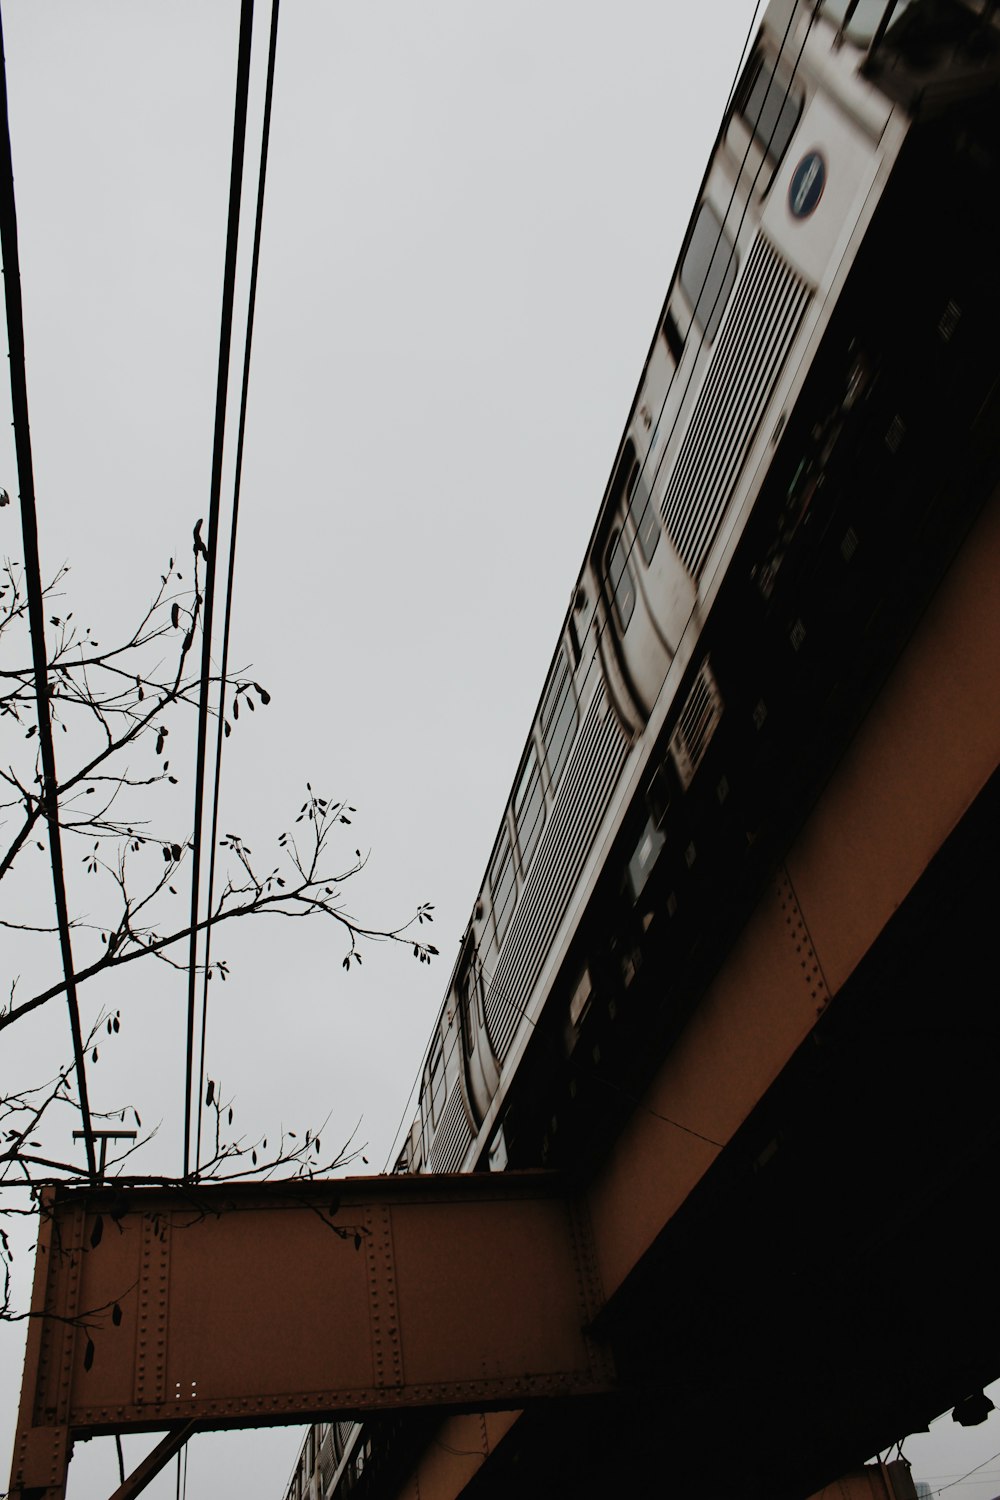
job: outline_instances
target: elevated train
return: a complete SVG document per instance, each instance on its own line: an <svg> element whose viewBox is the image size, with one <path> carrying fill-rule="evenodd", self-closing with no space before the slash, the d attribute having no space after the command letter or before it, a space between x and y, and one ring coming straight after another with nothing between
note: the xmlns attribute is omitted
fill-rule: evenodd
<svg viewBox="0 0 1000 1500"><path fill-rule="evenodd" d="M691 1011L877 691L996 478L1000 304L990 223L1000 175L1000 29L986 0L910 0L910 4L774 0L765 14L720 130L648 354L504 814L422 1067L418 1111L399 1152L395 1170L449 1172L547 1165L584 1173ZM406 1424L332 1423L310 1430L287 1499L375 1490Z"/></svg>

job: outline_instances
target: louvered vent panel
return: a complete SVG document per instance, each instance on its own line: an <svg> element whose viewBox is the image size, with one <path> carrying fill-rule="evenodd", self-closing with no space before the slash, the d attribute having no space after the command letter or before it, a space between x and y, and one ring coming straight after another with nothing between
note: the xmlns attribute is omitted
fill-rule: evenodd
<svg viewBox="0 0 1000 1500"><path fill-rule="evenodd" d="M331 1481L336 1468L336 1459L333 1441L333 1429L329 1428L321 1446L318 1460L321 1485L321 1492L324 1496Z"/></svg>
<svg viewBox="0 0 1000 1500"><path fill-rule="evenodd" d="M682 786L686 790L699 766L722 715L722 699L706 656L691 689L669 743L669 748L674 760Z"/></svg>
<svg viewBox="0 0 1000 1500"><path fill-rule="evenodd" d="M521 1017L609 801L627 752L627 742L613 714L606 712L603 685L596 692L563 775L559 798L552 810L485 999L487 1027L496 1054L502 1061L509 1051Z"/></svg>
<svg viewBox="0 0 1000 1500"><path fill-rule="evenodd" d="M806 285L761 234L751 247L746 268L735 289L727 318L717 342L709 372L678 453L661 506L664 523L678 553L694 577L699 577L763 414L800 323L808 298Z"/></svg>
<svg viewBox="0 0 1000 1500"><path fill-rule="evenodd" d="M458 1169L473 1138L464 1106L461 1089L456 1082L448 1101L440 1125L434 1132L430 1155L431 1169L436 1172L450 1172ZM460 1045L459 1039L455 1035L453 1044Z"/></svg>

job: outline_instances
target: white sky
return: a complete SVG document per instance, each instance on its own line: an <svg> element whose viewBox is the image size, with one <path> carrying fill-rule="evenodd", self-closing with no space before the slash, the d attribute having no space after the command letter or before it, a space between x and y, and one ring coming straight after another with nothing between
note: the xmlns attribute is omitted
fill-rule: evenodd
<svg viewBox="0 0 1000 1500"><path fill-rule="evenodd" d="M289 923L219 937L234 977L213 989L208 1060L249 1133L323 1121L328 1141L358 1132L375 1171L385 1160L475 895L754 8L750 0L686 6L661 1L326 4L287 0L282 13L242 502L233 656L272 691L273 703L227 741L222 822L263 854L298 810L306 782L359 808L349 842L373 850L355 905L374 922L399 920L423 900L435 901L440 959L429 971L403 951L371 950L362 971L345 977L335 935ZM43 568L71 561L70 605L110 641L142 611L168 555L185 556L208 500L238 21L237 3L6 1L4 23L25 311L29 393ZM122 1006L123 1033L90 1074L95 1109L131 1102L162 1131L139 1170L179 1171L185 985L137 966L84 1003ZM190 1448L189 1495L209 1495L238 1475L242 1494L278 1499L299 1439L289 1431L201 1439ZM70 1052L64 1010L57 1003L4 1040L3 1083L37 1077ZM80 1449L70 1471L70 1500L102 1500L117 1483L112 1444ZM19 1338L3 1328L1 1466L5 1466L19 1377ZM267 16L260 6L247 177L255 181ZM58 972L56 951L17 956L25 991ZM18 493L7 415L2 424L0 484ZM2 551L20 557L16 507L0 512ZM952 1476L987 1455L959 1445ZM190 831L190 769L175 836ZM174 1495L172 1468L147 1493ZM125 1454L136 1462L149 1440L133 1440ZM253 221L244 226L244 286ZM995 1493L962 1486L955 1497Z"/></svg>

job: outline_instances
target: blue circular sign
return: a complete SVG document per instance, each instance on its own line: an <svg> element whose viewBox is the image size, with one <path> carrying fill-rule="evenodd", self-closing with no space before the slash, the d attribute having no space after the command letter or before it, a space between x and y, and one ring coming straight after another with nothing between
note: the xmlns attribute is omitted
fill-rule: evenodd
<svg viewBox="0 0 1000 1500"><path fill-rule="evenodd" d="M823 157L818 151L812 150L805 155L794 170L789 189L788 201L790 210L794 217L801 219L807 218L812 214L820 200L825 186L826 174L826 165Z"/></svg>

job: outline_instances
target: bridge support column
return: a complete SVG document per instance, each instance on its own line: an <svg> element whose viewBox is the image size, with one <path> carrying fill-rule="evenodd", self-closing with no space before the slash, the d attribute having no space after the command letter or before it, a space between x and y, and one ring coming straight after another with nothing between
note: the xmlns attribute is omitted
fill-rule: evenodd
<svg viewBox="0 0 1000 1500"><path fill-rule="evenodd" d="M518 1411L455 1414L444 1421L420 1456L406 1482L396 1493L394 1500L457 1500L522 1414Z"/></svg>
<svg viewBox="0 0 1000 1500"><path fill-rule="evenodd" d="M916 1493L908 1463L899 1461L889 1464L872 1464L847 1474L823 1488L810 1500L916 1500Z"/></svg>

